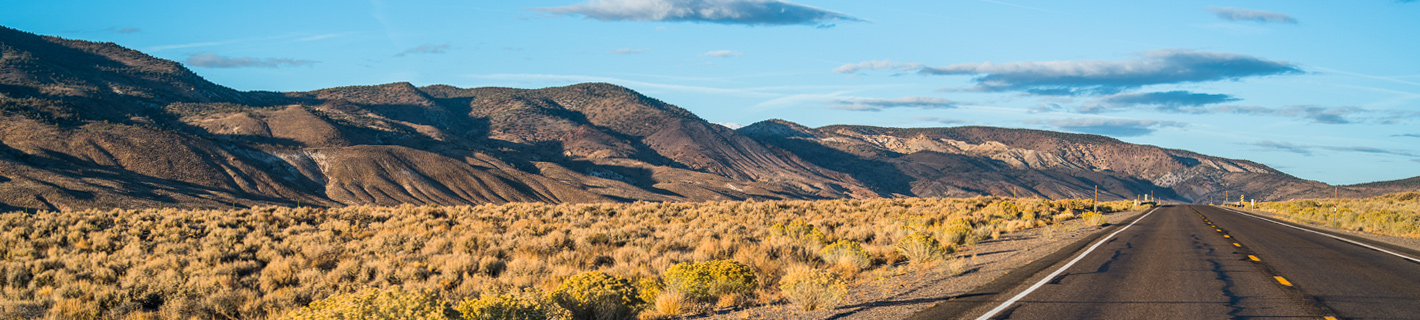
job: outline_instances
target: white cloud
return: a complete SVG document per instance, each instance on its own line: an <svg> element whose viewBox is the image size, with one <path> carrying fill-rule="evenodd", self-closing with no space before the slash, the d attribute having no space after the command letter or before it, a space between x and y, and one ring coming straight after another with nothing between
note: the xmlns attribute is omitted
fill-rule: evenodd
<svg viewBox="0 0 1420 320"><path fill-rule="evenodd" d="M416 47L405 50L394 56L400 57L412 54L438 54L445 53L449 50L450 46L447 44L436 45L432 44L422 44Z"/></svg>
<svg viewBox="0 0 1420 320"><path fill-rule="evenodd" d="M1295 18L1289 15L1282 13L1259 10L1246 9L1231 7L1220 7L1210 6L1206 9L1222 19L1232 21L1251 21L1267 23L1273 22L1295 24L1298 22Z"/></svg>
<svg viewBox="0 0 1420 320"><path fill-rule="evenodd" d="M1050 95L1113 94L1147 85L1236 80L1248 77L1302 73L1298 66L1285 62L1268 60L1240 54L1172 49L1148 51L1141 53L1142 59L1123 61L1110 61L1090 60L998 63L987 62L958 64L941 67L924 67L918 72L930 75L978 75L973 79L978 85L967 90L992 92L1007 91L1022 91L1035 94Z"/></svg>
<svg viewBox="0 0 1420 320"><path fill-rule="evenodd" d="M708 56L725 58L730 57L738 57L743 56L742 52L727 50L718 50L714 51L710 51L702 54Z"/></svg>
<svg viewBox="0 0 1420 320"><path fill-rule="evenodd" d="M616 54L638 54L643 53L647 51L647 49L640 49L622 48L613 50L609 53Z"/></svg>
<svg viewBox="0 0 1420 320"><path fill-rule="evenodd" d="M190 55L184 62L184 64L197 67L226 68L258 67L273 68L284 66L308 66L317 63L316 61L285 58L262 58L240 57L227 57L208 52L209 53L199 53Z"/></svg>
<svg viewBox="0 0 1420 320"><path fill-rule="evenodd" d="M860 111L880 111L887 108L897 108L904 107L928 109L942 109L955 108L958 106L956 102L946 99L934 97L910 96L890 99L874 98L843 98L830 100L831 105L827 107L830 109Z"/></svg>
<svg viewBox="0 0 1420 320"><path fill-rule="evenodd" d="M753 25L819 25L834 21L864 21L857 18L836 12L780 0L592 0L588 2L569 6L534 8L536 10L558 14L574 14L601 21L657 21L696 22Z"/></svg>
<svg viewBox="0 0 1420 320"><path fill-rule="evenodd" d="M919 63L911 62L895 62L891 60L873 60L871 61L865 61L853 64L845 64L834 69L833 72L838 73L854 73L860 70L874 70L891 69L901 71L907 71L921 68L923 66Z"/></svg>

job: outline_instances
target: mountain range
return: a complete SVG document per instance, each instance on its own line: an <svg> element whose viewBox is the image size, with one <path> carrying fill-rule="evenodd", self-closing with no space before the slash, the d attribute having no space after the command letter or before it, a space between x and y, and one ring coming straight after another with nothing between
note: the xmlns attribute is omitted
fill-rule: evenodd
<svg viewBox="0 0 1420 320"><path fill-rule="evenodd" d="M341 87L305 92L237 91L206 80L176 62L156 58L114 44L48 37L0 27L0 210L163 207L212 208L262 205L461 204L520 202L687 201L755 199L812 199L925 196L961 197L985 195L1061 198L1090 197L1097 185L1101 199L1131 199L1143 194L1183 202L1218 201L1241 193L1261 200L1331 196L1333 186L1298 178L1254 162L1125 142L1104 136L994 127L892 128L842 125L810 128L784 120L767 120L737 129L711 123L682 108L613 84L589 83L543 89L420 87L407 83ZM1343 195L1354 196L1417 188L1415 179L1342 187Z"/></svg>

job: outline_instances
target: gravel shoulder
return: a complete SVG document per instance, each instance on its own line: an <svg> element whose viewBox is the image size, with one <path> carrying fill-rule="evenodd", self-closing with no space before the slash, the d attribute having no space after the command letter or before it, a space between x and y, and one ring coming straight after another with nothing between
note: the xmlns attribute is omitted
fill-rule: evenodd
<svg viewBox="0 0 1420 320"><path fill-rule="evenodd" d="M955 257L965 259L967 265L963 274L951 275L949 264L944 262L921 264L904 264L882 267L859 274L850 285L850 293L836 309L810 312L801 311L795 306L785 302L736 310L720 310L704 317L719 319L903 319L939 303L962 295L989 283L1011 271L1047 256L1105 227L1091 226L1078 218L1061 224L1019 231L1003 235L1000 239L983 241L969 250L956 253ZM1130 210L1106 215L1110 224L1118 224L1141 214L1146 210Z"/></svg>

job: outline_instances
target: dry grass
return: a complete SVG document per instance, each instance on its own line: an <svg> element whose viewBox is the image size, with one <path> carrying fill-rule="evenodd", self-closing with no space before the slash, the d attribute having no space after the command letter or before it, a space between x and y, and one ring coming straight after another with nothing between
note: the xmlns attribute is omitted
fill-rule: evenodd
<svg viewBox="0 0 1420 320"><path fill-rule="evenodd" d="M872 259L868 269L905 261L893 245L914 232L941 236L945 247L966 247L981 239L1076 217L1088 207L1088 201L980 197L965 199L922 198L807 201L587 204L518 204L444 207L411 205L392 207L358 206L334 209L269 207L241 210L108 210L0 214L0 318L127 319L273 319L333 295L356 293L368 288L428 292L441 301L452 302L515 291L551 292L568 278L585 271L601 271L635 283L660 281L662 273L676 263L731 259L753 268L759 288L716 304L764 303L780 301L779 280L790 266L803 265L827 268L835 264L821 260L820 250L837 241L853 241ZM665 305L652 308L671 313L678 311L668 297ZM1124 209L1122 202L1105 206L1110 211Z"/></svg>
<svg viewBox="0 0 1420 320"><path fill-rule="evenodd" d="M1350 230L1413 238L1420 238L1420 192L1406 192L1359 199L1339 199L1339 205L1334 206L1333 199L1313 199L1258 203L1258 209L1277 213L1292 221L1315 224Z"/></svg>

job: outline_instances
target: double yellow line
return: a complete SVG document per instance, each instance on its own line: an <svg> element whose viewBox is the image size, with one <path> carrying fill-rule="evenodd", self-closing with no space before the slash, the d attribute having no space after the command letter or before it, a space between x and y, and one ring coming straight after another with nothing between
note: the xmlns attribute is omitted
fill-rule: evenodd
<svg viewBox="0 0 1420 320"><path fill-rule="evenodd" d="M1229 234L1209 220L1209 219L1196 210L1190 207L1190 209L1212 228L1217 232L1221 234L1224 238L1230 240L1231 244L1238 248L1242 248L1241 243L1237 241ZM1290 281L1283 277L1274 275L1273 278L1281 285L1289 287L1295 287ZM1260 263L1261 259L1255 255L1247 254L1249 260ZM1333 316L1324 316L1323 319L1328 320L1337 320L1337 318Z"/></svg>

